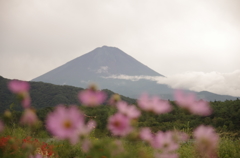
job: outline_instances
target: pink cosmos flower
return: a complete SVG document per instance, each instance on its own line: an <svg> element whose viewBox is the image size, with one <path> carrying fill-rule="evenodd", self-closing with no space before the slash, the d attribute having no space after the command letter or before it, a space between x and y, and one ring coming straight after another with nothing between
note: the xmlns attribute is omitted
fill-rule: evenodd
<svg viewBox="0 0 240 158"><path fill-rule="evenodd" d="M16 80L13 80L8 83L8 87L10 91L16 94L20 97L22 106L25 108L31 107L30 106L31 100L30 96L28 92L30 87L28 82Z"/></svg>
<svg viewBox="0 0 240 158"><path fill-rule="evenodd" d="M96 126L96 122L93 120L92 120L88 121L88 122L85 126L85 123L83 126L79 126L79 127L78 131L80 132L78 132L80 136L81 135L86 135L90 133Z"/></svg>
<svg viewBox="0 0 240 158"><path fill-rule="evenodd" d="M213 158L217 157L217 149L219 138L218 134L215 131L213 127L209 126L200 125L200 126L195 129L193 134L195 139L196 139L195 144L198 151L201 155L207 158Z"/></svg>
<svg viewBox="0 0 240 158"><path fill-rule="evenodd" d="M30 155L29 158L47 158L49 157L44 157L46 156L42 157L42 155L38 154L35 155Z"/></svg>
<svg viewBox="0 0 240 158"><path fill-rule="evenodd" d="M83 131L86 131L84 124L84 116L76 106L71 106L68 108L64 107L63 105L59 105L52 113L48 114L46 121L46 127L48 131L49 131L55 136L59 139L69 139L72 144L76 144L78 141L79 134Z"/></svg>
<svg viewBox="0 0 240 158"><path fill-rule="evenodd" d="M23 95L23 98L21 102L22 106L25 108L29 108L31 103L31 99L29 95L29 93L23 93L22 97Z"/></svg>
<svg viewBox="0 0 240 158"><path fill-rule="evenodd" d="M16 80L13 80L8 83L8 87L10 91L17 94L21 93L28 92L30 87L28 83L28 82Z"/></svg>
<svg viewBox="0 0 240 158"><path fill-rule="evenodd" d="M174 135L172 131L169 131L165 132L159 131L154 138L151 145L152 145L153 148L160 149L164 151L164 152L168 152L176 150L179 148L179 144L174 140Z"/></svg>
<svg viewBox="0 0 240 158"><path fill-rule="evenodd" d="M0 119L0 131L1 133L4 129L4 125L2 121Z"/></svg>
<svg viewBox="0 0 240 158"><path fill-rule="evenodd" d="M87 128L90 130L94 129L95 127L96 129L96 122L94 120L90 120L87 124Z"/></svg>
<svg viewBox="0 0 240 158"><path fill-rule="evenodd" d="M38 118L34 110L32 109L25 109L21 118L20 121L21 124L29 125L33 125L37 123L38 122Z"/></svg>
<svg viewBox="0 0 240 158"><path fill-rule="evenodd" d="M120 95L118 94L113 94L109 100L108 101L109 105L116 105L121 99Z"/></svg>
<svg viewBox="0 0 240 158"><path fill-rule="evenodd" d="M207 116L211 114L212 111L208 103L209 102L207 102L203 100L198 101L196 100L196 96L192 93L188 94L184 94L184 92L180 90L176 90L174 96L177 104L181 107L187 110L191 113L197 115L203 116Z"/></svg>
<svg viewBox="0 0 240 158"><path fill-rule="evenodd" d="M190 107L190 112L193 114L203 116L207 116L211 114L212 113L212 109L210 108L209 103L203 100L198 100L200 101L196 101L195 104L194 103L191 109Z"/></svg>
<svg viewBox="0 0 240 158"><path fill-rule="evenodd" d="M138 104L139 106L142 110L154 112L154 113L159 114L170 112L172 110L171 106L168 101L166 101L162 100L155 96L156 97L149 98L147 94L142 94L142 95L138 100Z"/></svg>
<svg viewBox="0 0 240 158"><path fill-rule="evenodd" d="M151 143L153 139L154 138L152 133L150 129L151 128L146 127L144 128L142 128L139 133L140 138L145 141Z"/></svg>
<svg viewBox="0 0 240 158"><path fill-rule="evenodd" d="M87 89L85 90L80 92L78 95L79 100L84 104L82 105L93 107L97 106L101 104L105 101L106 97L106 94L102 91L97 91L89 89Z"/></svg>
<svg viewBox="0 0 240 158"><path fill-rule="evenodd" d="M131 119L135 119L139 117L141 113L140 112L137 108L133 105L128 106L126 102L122 101L121 101L116 104L118 105L116 105L119 112L125 115Z"/></svg>
<svg viewBox="0 0 240 158"><path fill-rule="evenodd" d="M116 113L116 114L111 116L110 118L109 116L108 123L108 127L107 127L111 132L113 135L118 136L125 136L131 132L132 130L131 126L130 125L130 119L124 115L120 113Z"/></svg>

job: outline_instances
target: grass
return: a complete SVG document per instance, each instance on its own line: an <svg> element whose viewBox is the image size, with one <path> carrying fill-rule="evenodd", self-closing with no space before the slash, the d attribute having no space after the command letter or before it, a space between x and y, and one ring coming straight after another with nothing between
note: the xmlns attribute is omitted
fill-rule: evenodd
<svg viewBox="0 0 240 158"><path fill-rule="evenodd" d="M23 139L30 135L35 138L43 138L41 140L50 140L47 143L54 146L54 150L59 158L114 158L140 158L138 157L145 158L152 158L154 154L153 149L147 144L143 142L138 140L134 140L130 141L131 140L109 137L105 136L104 138L101 134L101 137L97 138L97 133L91 134L89 139L92 141L93 145L89 153L84 153L81 149L81 142L73 146L67 141L57 141L52 139L46 131L42 130L31 130L34 132L29 132L29 128L18 126L13 126L12 128L6 127L4 132L0 133L0 137L11 135L19 139ZM219 143L218 154L218 158L240 158L240 138L222 137ZM189 141L182 144L178 150L179 156L181 158L199 158L195 152L194 147L194 141ZM113 155L120 150L119 141L120 139L123 147L124 147L124 151L119 156ZM15 156L9 156L12 157L22 157L17 155ZM5 154L3 157L7 157Z"/></svg>
<svg viewBox="0 0 240 158"><path fill-rule="evenodd" d="M240 139L233 139L235 140L228 138L224 137L226 138L222 138L219 144L219 148L218 153L219 157L224 158L239 158L240 156Z"/></svg>

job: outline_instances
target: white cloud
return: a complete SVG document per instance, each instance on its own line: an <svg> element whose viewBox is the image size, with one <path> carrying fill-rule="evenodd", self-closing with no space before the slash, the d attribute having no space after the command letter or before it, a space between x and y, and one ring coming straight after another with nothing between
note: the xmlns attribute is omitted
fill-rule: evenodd
<svg viewBox="0 0 240 158"><path fill-rule="evenodd" d="M163 78L161 77L146 76L135 76L121 75L110 75L112 76L108 76L106 77L102 76L102 78L109 78L118 79L122 79L134 81L137 81L141 79L144 79L156 81L159 79L157 78Z"/></svg>
<svg viewBox="0 0 240 158"><path fill-rule="evenodd" d="M97 71L96 69L96 73L108 73L108 66L101 66Z"/></svg>
<svg viewBox="0 0 240 158"><path fill-rule="evenodd" d="M166 84L173 88L180 88L187 89L195 91L207 91L219 94L225 95L240 96L240 70L237 70L230 73L208 72L209 73L201 72L188 72L180 74L178 74L166 77L162 77L142 76L131 76L121 75L117 76L115 75L107 77L110 78L115 78L136 81L140 79L146 79L150 80L155 81L160 84Z"/></svg>
<svg viewBox="0 0 240 158"><path fill-rule="evenodd" d="M167 84L174 88L184 88L196 91L208 91L219 94L223 94L235 96L240 96L240 70L236 70L236 71L229 73L225 73L211 72L207 73L201 72L187 72L182 74L178 74L170 76L169 77L164 79L158 78L157 82L160 83Z"/></svg>

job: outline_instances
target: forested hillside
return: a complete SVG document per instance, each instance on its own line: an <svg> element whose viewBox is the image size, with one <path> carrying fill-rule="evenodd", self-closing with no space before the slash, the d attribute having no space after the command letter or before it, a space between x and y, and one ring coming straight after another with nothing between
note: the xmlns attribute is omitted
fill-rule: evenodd
<svg viewBox="0 0 240 158"><path fill-rule="evenodd" d="M57 105L58 104L76 104L80 105L80 104L78 100L77 95L79 91L84 90L81 88L79 88L71 86L63 85L55 85L47 83L39 82L29 82L31 87L30 90L30 95L32 100L32 104L31 105L36 109L38 109L46 107L53 107ZM11 106L15 110L21 110L21 107L18 102L16 96L9 91L7 87L7 83L10 81L0 76L0 112L2 112ZM127 97L121 96L122 100L124 100L129 103L135 103L135 100ZM109 90L102 90L107 94L108 98L113 94L115 93Z"/></svg>

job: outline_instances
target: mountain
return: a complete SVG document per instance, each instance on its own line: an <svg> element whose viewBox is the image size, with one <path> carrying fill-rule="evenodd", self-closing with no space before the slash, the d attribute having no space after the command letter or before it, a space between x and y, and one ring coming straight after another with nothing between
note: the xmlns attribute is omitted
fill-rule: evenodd
<svg viewBox="0 0 240 158"><path fill-rule="evenodd" d="M94 50L75 59L70 61L63 65L38 77L33 79L32 81L41 81L50 83L64 85L62 84L67 84L76 86L80 87L84 87L90 82L97 82L99 85L99 79L113 75L121 75L138 76L142 75L147 76L164 76L142 64L141 63L119 49L114 47L103 46L95 49Z"/></svg>
<svg viewBox="0 0 240 158"><path fill-rule="evenodd" d="M134 98L136 98L140 96L142 92L146 92L152 95L159 95L161 98L173 100L173 96L172 95L174 90L167 85L163 84L159 84L154 81L148 80L146 79L130 80L129 77L137 77L141 76L156 77L166 77L151 69L145 65L141 63L121 50L115 47L102 46L97 48L90 52L72 60L63 65L52 70L38 77L33 79L32 81L40 81L53 84L60 85L69 85L73 86L86 88L90 83L96 83L100 88L105 89L109 89L120 94ZM204 92L199 93L195 93L202 99L206 99L210 101L218 100L223 101L227 99L231 100L235 100L235 97L219 95L212 93ZM125 77L125 79L119 78L119 76Z"/></svg>

